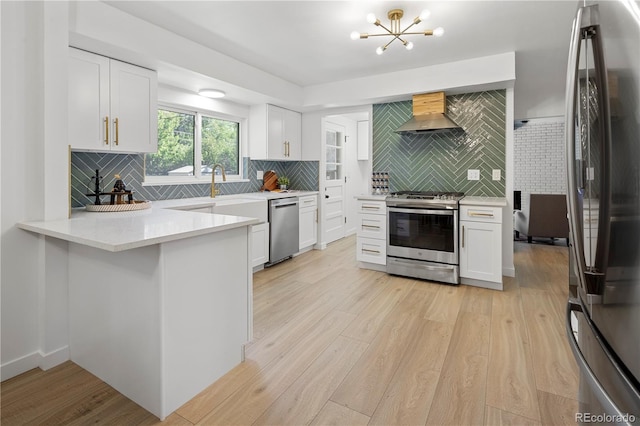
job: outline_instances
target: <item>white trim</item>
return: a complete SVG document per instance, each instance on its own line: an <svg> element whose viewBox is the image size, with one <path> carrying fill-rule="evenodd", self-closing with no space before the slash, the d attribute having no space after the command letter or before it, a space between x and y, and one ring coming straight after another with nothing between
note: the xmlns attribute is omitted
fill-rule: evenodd
<svg viewBox="0 0 640 426"><path fill-rule="evenodd" d="M70 359L70 355L69 346L65 346L49 353L44 354L40 351L36 351L22 357L13 360L1 365L0 368L0 382L19 375L35 368L39 368L43 370L47 370L61 364Z"/></svg>

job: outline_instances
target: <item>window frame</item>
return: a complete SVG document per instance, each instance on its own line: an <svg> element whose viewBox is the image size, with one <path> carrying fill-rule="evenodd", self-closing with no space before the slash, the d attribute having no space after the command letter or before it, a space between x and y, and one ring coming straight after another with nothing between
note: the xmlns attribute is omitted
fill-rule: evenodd
<svg viewBox="0 0 640 426"><path fill-rule="evenodd" d="M202 164L202 116L210 118L238 123L238 174L226 174L226 179L226 183L234 182L248 182L249 180L243 178L244 174L243 160L246 143L244 143L246 135L246 118L224 114L213 111L202 109L162 103L159 103L157 109L183 114L193 115L195 119L194 127L194 176L150 176L146 175L146 155L144 158L144 179L143 186L164 185L199 184L211 183L212 178L208 175L201 175L201 170L195 166L195 164ZM225 181L221 181L216 183L225 183Z"/></svg>

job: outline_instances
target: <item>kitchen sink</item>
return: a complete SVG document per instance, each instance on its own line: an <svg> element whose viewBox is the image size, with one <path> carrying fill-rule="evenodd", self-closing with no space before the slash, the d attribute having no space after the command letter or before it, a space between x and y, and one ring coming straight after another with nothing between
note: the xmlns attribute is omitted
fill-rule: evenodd
<svg viewBox="0 0 640 426"><path fill-rule="evenodd" d="M190 205L174 207L171 209L178 210L215 214L221 214L256 218L261 222L267 222L268 218L267 207L267 201L248 198L227 198L225 199L218 199L212 200L210 204L201 204L190 206Z"/></svg>

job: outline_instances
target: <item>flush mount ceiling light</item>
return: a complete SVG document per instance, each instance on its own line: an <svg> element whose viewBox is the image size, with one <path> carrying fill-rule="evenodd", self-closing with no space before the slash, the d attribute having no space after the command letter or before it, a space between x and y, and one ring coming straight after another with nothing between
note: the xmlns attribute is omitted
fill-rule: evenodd
<svg viewBox="0 0 640 426"><path fill-rule="evenodd" d="M225 92L215 89L202 89L197 93L201 96L212 98L221 98L225 96Z"/></svg>
<svg viewBox="0 0 640 426"><path fill-rule="evenodd" d="M408 32L409 29L418 24L429 17L430 13L428 10L423 10L419 16L415 18L412 23L402 30L400 21L404 13L402 9L393 9L388 12L388 17L390 21L390 28L385 27L373 13L367 14L367 21L387 31L386 33L375 34L361 33L355 31L351 33L351 39L366 39L370 37L381 36L389 36L393 37L390 41L383 46L377 47L376 52L379 56L386 50L391 43L397 39L404 45L407 50L413 49L413 43L402 38L407 35L420 35L429 36L433 35L439 37L444 34L444 30L441 26L433 30L426 30L419 32Z"/></svg>

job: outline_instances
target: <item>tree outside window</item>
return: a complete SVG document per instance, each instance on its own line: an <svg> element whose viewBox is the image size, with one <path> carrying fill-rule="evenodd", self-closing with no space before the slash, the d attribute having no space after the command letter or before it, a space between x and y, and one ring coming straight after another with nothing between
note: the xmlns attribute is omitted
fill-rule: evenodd
<svg viewBox="0 0 640 426"><path fill-rule="evenodd" d="M225 169L227 175L240 175L240 157L239 122L226 120L197 113L165 109L158 109L158 152L145 155L145 175L151 177L164 177L191 176L195 178L211 175L211 170L215 164L222 164ZM194 169L194 164L200 164L200 167Z"/></svg>

